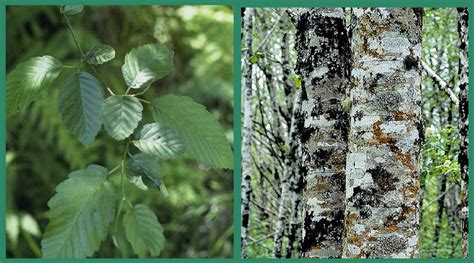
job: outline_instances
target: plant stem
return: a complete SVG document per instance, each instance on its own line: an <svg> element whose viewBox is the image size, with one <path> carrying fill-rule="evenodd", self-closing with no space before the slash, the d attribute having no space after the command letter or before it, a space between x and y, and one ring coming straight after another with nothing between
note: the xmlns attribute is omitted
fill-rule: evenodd
<svg viewBox="0 0 474 263"><path fill-rule="evenodd" d="M79 68L77 66L73 66L64 65L61 67L65 68L76 69Z"/></svg>
<svg viewBox="0 0 474 263"><path fill-rule="evenodd" d="M151 102L144 99L138 98L139 100L147 104L151 104Z"/></svg>
<svg viewBox="0 0 474 263"><path fill-rule="evenodd" d="M130 141L130 137L127 141L124 152L123 151L122 159L120 164L121 172L121 177L120 181L121 187L121 195L122 195L120 204L116 214L113 231L114 235L117 233L117 228L120 215L123 208L123 204L124 204L126 200L128 205L131 206L131 204L127 199L125 193L125 166L125 162L127 155L129 147Z"/></svg>
<svg viewBox="0 0 474 263"><path fill-rule="evenodd" d="M71 25L69 20L67 16L67 15L64 14L65 19L69 30L72 36L76 46L78 50L81 55L81 60L84 56L84 54L78 42Z"/></svg>
<svg viewBox="0 0 474 263"><path fill-rule="evenodd" d="M134 96L138 96L142 95L148 91L150 89L151 85L150 83L143 91L138 93L132 94Z"/></svg>
<svg viewBox="0 0 474 263"><path fill-rule="evenodd" d="M77 48L81 56L81 58L80 60L82 64L82 59L85 57L82 49L77 39L73 29L67 16L68 15L64 15L68 28L71 34ZM106 88L106 89L111 95L115 95L110 89L108 85L105 82L100 76L97 71L93 65L89 65L97 77L102 83Z"/></svg>
<svg viewBox="0 0 474 263"><path fill-rule="evenodd" d="M116 171L121 167L121 164L118 165L108 172L108 175L110 175L114 173Z"/></svg>

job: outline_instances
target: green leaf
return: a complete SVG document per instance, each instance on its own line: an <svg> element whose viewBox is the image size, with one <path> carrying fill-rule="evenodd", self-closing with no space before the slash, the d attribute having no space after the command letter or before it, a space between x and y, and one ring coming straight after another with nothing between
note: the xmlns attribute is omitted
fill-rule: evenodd
<svg viewBox="0 0 474 263"><path fill-rule="evenodd" d="M300 88L302 84L302 82L299 76L293 76L292 78L293 84L294 84L296 89Z"/></svg>
<svg viewBox="0 0 474 263"><path fill-rule="evenodd" d="M172 51L160 44L148 44L133 49L126 55L124 64L122 67L122 73L127 85L132 88L138 89L144 86L164 77L174 70Z"/></svg>
<svg viewBox="0 0 474 263"><path fill-rule="evenodd" d="M83 5L64 5L60 7L60 12L61 14L70 15L75 15L82 12L83 10Z"/></svg>
<svg viewBox="0 0 474 263"><path fill-rule="evenodd" d="M101 242L106 238L110 224L114 218L115 204L117 197L114 187L107 179L107 169L101 166L95 165L89 165L86 169L74 171L70 174L68 179L64 181L56 187L56 194L52 197L48 203L50 210L49 214L50 220L43 238L41 242L43 258L82 258L92 256L94 252L98 250Z"/></svg>
<svg viewBox="0 0 474 263"><path fill-rule="evenodd" d="M256 64L258 61L258 56L256 55L252 55L250 59L250 63L252 64Z"/></svg>
<svg viewBox="0 0 474 263"><path fill-rule="evenodd" d="M125 169L126 174L131 178L130 180L138 187L143 190L145 190L144 187L148 188L147 186L155 188L160 189L161 181L161 177L160 172L161 168L158 163L157 159L152 155L140 153L133 156L127 162ZM145 187L141 186L140 182L144 183Z"/></svg>
<svg viewBox="0 0 474 263"><path fill-rule="evenodd" d="M83 60L88 64L97 65L105 63L111 60L115 57L115 51L111 46L100 44L98 44L90 49L84 56Z"/></svg>
<svg viewBox="0 0 474 263"><path fill-rule="evenodd" d="M104 102L102 112L103 119L105 128L108 133L112 137L117 140L122 140L126 138L132 134L135 129L142 118L142 112L143 108L141 103L136 97L130 96L121 96L117 95L108 97Z"/></svg>
<svg viewBox="0 0 474 263"><path fill-rule="evenodd" d="M37 223L35 219L29 214L25 213L20 216L20 223L21 229L27 233L37 237L41 236L41 232Z"/></svg>
<svg viewBox="0 0 474 263"><path fill-rule="evenodd" d="M6 234L10 243L13 248L17 248L16 247L18 243L18 239L20 231L20 223L19 218L15 213L11 212L7 212L6 215Z"/></svg>
<svg viewBox="0 0 474 263"><path fill-rule="evenodd" d="M137 205L132 209L128 210L123 219L123 225L125 229L126 236L132 247L134 252L141 258L143 258L149 255L155 257L160 255L165 243L165 238L163 234L163 229L158 220L153 212L143 205Z"/></svg>
<svg viewBox="0 0 474 263"><path fill-rule="evenodd" d="M48 88L61 72L62 64L52 56L43 56L41 57L34 57L16 66L7 76L6 95L6 104L7 117L11 116L19 111L27 108L33 101L37 99L41 92Z"/></svg>
<svg viewBox="0 0 474 263"><path fill-rule="evenodd" d="M101 127L102 123L102 116L101 112L104 98L103 90L99 81L92 75L86 72L82 72L78 73L74 73L65 81L60 93L59 102L59 109L62 119L66 126L83 145L89 145L93 142Z"/></svg>
<svg viewBox="0 0 474 263"><path fill-rule="evenodd" d="M233 166L233 154L229 143L224 134L223 129L211 113L207 111L204 106L193 101L190 97L170 95L166 95L153 101L155 121L168 126L174 128L183 141L186 147L186 152L188 156L210 166L218 168L226 168L231 169Z"/></svg>
<svg viewBox="0 0 474 263"><path fill-rule="evenodd" d="M148 188L146 184L143 181L141 176L134 176L132 177L128 180L138 188L141 190L146 191L148 190Z"/></svg>
<svg viewBox="0 0 474 263"><path fill-rule="evenodd" d="M133 141L134 145L143 153L150 154L155 156L161 159L169 159L177 156L185 151L185 146L180 138L172 128L156 123L146 124L138 134L138 139Z"/></svg>

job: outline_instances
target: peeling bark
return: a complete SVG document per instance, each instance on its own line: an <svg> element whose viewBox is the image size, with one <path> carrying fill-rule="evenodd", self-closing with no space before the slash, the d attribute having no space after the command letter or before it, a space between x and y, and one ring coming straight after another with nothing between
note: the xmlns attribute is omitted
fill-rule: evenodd
<svg viewBox="0 0 474 263"><path fill-rule="evenodd" d="M300 246L301 253L304 257L325 258L334 258L341 257L342 250L344 187L345 158L347 149L348 115L343 109L342 104L346 96L346 90L348 82L348 72L349 46L347 34L344 24L344 14L342 8L322 8L320 9L299 9L296 38L296 49L298 54L297 69L302 80L302 120L299 124L300 140L302 151L302 160L300 168L300 172L305 186L303 196L303 231Z"/></svg>
<svg viewBox="0 0 474 263"><path fill-rule="evenodd" d="M350 96L351 100L349 144L346 167L346 183L345 234L343 257L352 258L413 258L418 256L419 222L419 194L420 190L419 177L420 153L424 133L421 118L421 37L422 13L421 9L405 8L370 8L366 9L356 8L353 12L353 23L351 47L352 53L351 84Z"/></svg>
<svg viewBox="0 0 474 263"><path fill-rule="evenodd" d="M246 8L245 12L244 21L245 49L243 59L243 78L244 82L242 86L242 94L244 94L243 115L244 120L243 123L242 146L242 171L241 194L241 257L246 259L247 255L248 230L249 224L249 213L251 193L251 171L252 167L251 160L251 146L253 121L252 106L252 70L253 64L249 63L252 52L252 37L253 15L254 10L251 8Z"/></svg>
<svg viewBox="0 0 474 263"><path fill-rule="evenodd" d="M461 209L462 231L462 240L463 256L468 259L468 182L469 178L468 171L468 8L458 8L458 32L460 40L459 51L459 71L458 73L460 81L459 88L460 92L459 97L460 102L459 107L459 128L461 137L460 148L460 152L458 158L459 165L461 170L461 175L462 179L461 184Z"/></svg>

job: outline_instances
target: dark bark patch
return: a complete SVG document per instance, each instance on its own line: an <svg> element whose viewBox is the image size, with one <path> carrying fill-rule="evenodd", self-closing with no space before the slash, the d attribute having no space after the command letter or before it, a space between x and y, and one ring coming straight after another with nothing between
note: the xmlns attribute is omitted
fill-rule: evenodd
<svg viewBox="0 0 474 263"><path fill-rule="evenodd" d="M367 90L372 93L374 93L379 81L383 76L383 74L377 73L375 77L371 79L367 80L365 80L367 86Z"/></svg>
<svg viewBox="0 0 474 263"><path fill-rule="evenodd" d="M349 198L349 202L352 202L354 207L358 208L362 208L367 206L370 207L376 207L381 204L380 199L380 198L377 194L375 188L363 189L359 186L353 189L353 193L351 197Z"/></svg>
<svg viewBox="0 0 474 263"><path fill-rule="evenodd" d="M332 150L329 150L319 149L314 152L314 160L316 167L324 167L329 160L332 154Z"/></svg>
<svg viewBox="0 0 474 263"><path fill-rule="evenodd" d="M317 221L314 221L314 213L311 211L310 213L306 212L304 220L305 235L300 244L300 248L303 253L310 251L312 247L320 246L323 241L327 240L342 241L343 228L344 216L343 211L338 211L333 217L323 218Z"/></svg>
<svg viewBox="0 0 474 263"><path fill-rule="evenodd" d="M393 191L397 189L396 188L395 184L400 181L394 174L390 173L384 169L380 166L378 166L373 169L366 170L369 174L370 173L374 181L378 188L378 191L381 191L381 193L389 191Z"/></svg>
<svg viewBox="0 0 474 263"><path fill-rule="evenodd" d="M361 219L365 219L369 218L372 214L372 212L369 207L363 207L361 210L360 208L359 215Z"/></svg>
<svg viewBox="0 0 474 263"><path fill-rule="evenodd" d="M316 130L316 128L314 127L304 127L304 125L302 126L300 130L301 131L300 136L301 143L303 144L307 143Z"/></svg>
<svg viewBox="0 0 474 263"><path fill-rule="evenodd" d="M357 110L354 116L354 119L359 121L361 120L363 116L363 112L359 110L358 112Z"/></svg>
<svg viewBox="0 0 474 263"><path fill-rule="evenodd" d="M412 55L407 55L404 59L403 64L404 62L404 68L408 71L412 69L418 69L419 67L419 60L415 57Z"/></svg>
<svg viewBox="0 0 474 263"><path fill-rule="evenodd" d="M418 133L418 137L415 141L415 144L419 145L417 146L422 146L424 144L425 140L425 134L424 125L422 120L419 120L415 122L415 126L416 126Z"/></svg>

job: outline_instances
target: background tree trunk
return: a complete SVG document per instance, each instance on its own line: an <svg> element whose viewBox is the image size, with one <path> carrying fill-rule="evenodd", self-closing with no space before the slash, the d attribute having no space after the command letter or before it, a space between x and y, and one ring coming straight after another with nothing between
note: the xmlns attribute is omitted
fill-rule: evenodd
<svg viewBox="0 0 474 263"><path fill-rule="evenodd" d="M469 177L468 172L468 80L468 12L467 8L458 8L458 31L460 40L459 65L459 76L460 82L459 87L460 91L459 98L460 102L459 107L459 120L460 118L459 127L461 136L460 151L458 159L461 171L461 175L462 179L461 184L461 208L462 230L462 242L463 254L466 259L468 256L468 181Z"/></svg>
<svg viewBox="0 0 474 263"><path fill-rule="evenodd" d="M351 45L352 55L351 79L352 83L350 94L352 105L350 113L351 119L351 131L349 135L349 150L346 167L346 205L345 222L346 230L343 257L352 258L413 258L418 256L419 216L419 180L420 152L424 134L421 118L421 41L422 9L398 8L394 9L378 8L361 9L357 8L353 12L354 25Z"/></svg>
<svg viewBox="0 0 474 263"><path fill-rule="evenodd" d="M252 52L252 36L253 14L254 10L251 8L246 8L244 18L244 23L245 49L243 59L243 78L244 82L242 86L242 94L244 94L243 113L244 120L243 123L242 146L242 168L241 199L241 257L246 259L247 255L248 230L249 224L249 213L251 190L251 176L252 170L250 149L251 145L253 120L252 111L252 70L253 64L249 63Z"/></svg>
<svg viewBox="0 0 474 263"><path fill-rule="evenodd" d="M348 114L343 109L342 104L346 95L346 87L348 82L349 46L347 34L344 24L344 13L342 8L332 8L328 9L300 9L297 23L296 48L298 54L297 69L302 80L302 120L299 125L302 159L300 170L305 185L303 197L303 232L300 247L303 257L330 258L341 257L342 249L342 244L344 204L344 181L345 159L347 147L348 121Z"/></svg>

